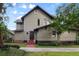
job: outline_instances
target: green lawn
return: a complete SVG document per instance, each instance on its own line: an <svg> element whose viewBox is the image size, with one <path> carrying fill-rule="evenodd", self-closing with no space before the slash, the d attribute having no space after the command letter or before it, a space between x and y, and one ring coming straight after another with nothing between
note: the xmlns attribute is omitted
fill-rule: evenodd
<svg viewBox="0 0 79 59"><path fill-rule="evenodd" d="M1 50L0 48L0 56L79 56L79 52L27 52L29 51L26 52L15 48L11 48L7 50ZM45 48L43 47L47 48L45 47L49 48L47 47L51 48L56 47L57 48L61 47L68 48L79 48L79 45L68 45L54 46L42 46L36 45L36 47L38 47ZM5 43L5 45L19 45L21 47L26 47L26 44L20 43Z"/></svg>
<svg viewBox="0 0 79 59"><path fill-rule="evenodd" d="M79 56L79 52L28 52L28 54L26 55L31 56Z"/></svg>
<svg viewBox="0 0 79 59"><path fill-rule="evenodd" d="M79 56L79 52L27 52L17 49L13 48L11 48L7 50L0 50L0 56Z"/></svg>

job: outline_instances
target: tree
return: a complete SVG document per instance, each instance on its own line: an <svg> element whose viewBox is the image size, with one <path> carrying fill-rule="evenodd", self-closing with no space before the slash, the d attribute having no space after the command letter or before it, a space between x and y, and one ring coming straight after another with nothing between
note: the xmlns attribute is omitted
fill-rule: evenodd
<svg viewBox="0 0 79 59"><path fill-rule="evenodd" d="M4 35L7 31L7 28L4 22L7 18L7 16L5 16L6 11L7 7L8 7L12 4L6 4L0 3L0 46L3 46L3 39Z"/></svg>
<svg viewBox="0 0 79 59"><path fill-rule="evenodd" d="M76 29L78 27L79 29L79 4L72 3L70 4L64 4L57 9L57 14L55 15L57 15L55 19L52 24L51 24L53 28L55 28L57 36L57 40L59 43L59 40L60 36L59 36L62 32L66 31L70 31L70 29Z"/></svg>

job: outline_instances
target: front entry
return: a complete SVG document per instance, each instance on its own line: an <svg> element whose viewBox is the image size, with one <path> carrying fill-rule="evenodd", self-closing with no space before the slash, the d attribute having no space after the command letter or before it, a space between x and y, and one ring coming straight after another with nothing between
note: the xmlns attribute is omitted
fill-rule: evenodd
<svg viewBox="0 0 79 59"><path fill-rule="evenodd" d="M34 32L32 31L30 31L29 36L29 41L27 42L27 46L30 47L35 47L35 43L34 36Z"/></svg>
<svg viewBox="0 0 79 59"><path fill-rule="evenodd" d="M30 40L34 40L34 31L30 31Z"/></svg>

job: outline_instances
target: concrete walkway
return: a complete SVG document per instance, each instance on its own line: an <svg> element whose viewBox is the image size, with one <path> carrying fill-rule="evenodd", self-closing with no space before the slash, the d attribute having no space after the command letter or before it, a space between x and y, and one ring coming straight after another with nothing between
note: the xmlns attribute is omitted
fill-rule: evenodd
<svg viewBox="0 0 79 59"><path fill-rule="evenodd" d="M79 52L79 48L27 48L23 47L25 48L19 48L22 50L29 52Z"/></svg>

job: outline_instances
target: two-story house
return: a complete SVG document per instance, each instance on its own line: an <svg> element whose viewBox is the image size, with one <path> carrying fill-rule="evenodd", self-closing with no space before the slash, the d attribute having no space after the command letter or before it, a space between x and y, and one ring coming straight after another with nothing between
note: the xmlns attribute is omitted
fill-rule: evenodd
<svg viewBox="0 0 79 59"><path fill-rule="evenodd" d="M16 23L15 38L15 40L13 41L18 42L22 42L31 40L31 39L39 41L56 41L56 35L54 33L55 30L49 26L50 22L54 19L54 17L38 6L35 7L30 11L22 17L20 18L22 19L17 20ZM75 41L76 37L76 32L74 31L70 31L72 32L66 32L62 33L60 37L60 41Z"/></svg>

